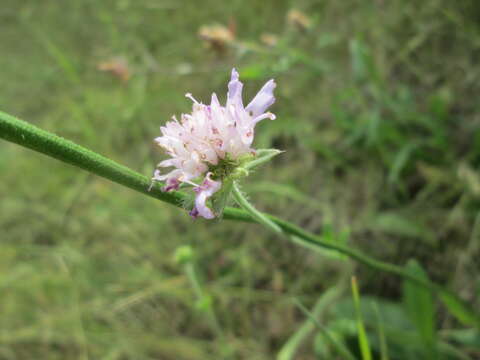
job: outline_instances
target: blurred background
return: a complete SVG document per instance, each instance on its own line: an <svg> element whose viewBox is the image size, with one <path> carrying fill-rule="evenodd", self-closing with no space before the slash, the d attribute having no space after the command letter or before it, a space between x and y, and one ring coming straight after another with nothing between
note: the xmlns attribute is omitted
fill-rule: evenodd
<svg viewBox="0 0 480 360"><path fill-rule="evenodd" d="M224 102L231 68L236 66L245 84L245 102L271 77L277 80L276 122L262 121L256 134L256 148L274 147L287 151L247 178L243 188L258 208L294 222L329 241L359 249L374 257L399 265L451 288L469 304L480 309L480 172L480 2L473 0L284 1L90 0L67 1L1 0L0 109L72 140L148 176L165 154L152 142L170 116L191 110L186 91L205 103L215 91ZM390 275L371 270L333 252L316 252L299 247L255 225L226 221L193 221L185 212L29 150L0 141L0 359L350 359L361 359L350 280L354 274L359 284L363 321L374 359L480 359L479 332L429 294Z"/></svg>

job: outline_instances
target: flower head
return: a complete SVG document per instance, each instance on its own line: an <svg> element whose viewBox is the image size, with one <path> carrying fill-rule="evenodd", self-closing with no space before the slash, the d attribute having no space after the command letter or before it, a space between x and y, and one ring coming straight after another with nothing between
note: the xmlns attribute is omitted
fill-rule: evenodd
<svg viewBox="0 0 480 360"><path fill-rule="evenodd" d="M203 40L206 46L214 51L218 55L224 55L228 50L228 46L235 42L235 24L232 22L230 22L229 27L217 24L208 26L201 26L198 32L199 37Z"/></svg>
<svg viewBox="0 0 480 360"><path fill-rule="evenodd" d="M155 139L156 143L166 151L170 158L159 163L158 168L173 167L174 169L164 174L157 169L154 174L152 181L164 181L165 185L161 190L166 191L176 190L183 183L193 185L196 196L194 206L190 213L194 217L201 216L208 219L213 218L217 215L207 206L207 200L215 194L244 159L255 156L255 150L251 147L254 137L254 130L257 123L264 119L274 120L275 116L271 113L266 111L275 101L273 93L276 86L274 80L269 80L261 89L250 103L244 108L242 97L243 84L239 80L239 73L233 68L228 88L226 105L222 106L219 102L216 94L212 94L211 105L205 105L196 101L190 93L185 95L193 101L192 114L182 114L179 122L175 116L161 128L162 136ZM197 179L201 179L201 185L196 184Z"/></svg>
<svg viewBox="0 0 480 360"><path fill-rule="evenodd" d="M131 75L131 70L129 65L126 59L122 57L116 57L106 61L101 62L96 66L99 71L107 72L111 74L119 79L125 83L130 79Z"/></svg>
<svg viewBox="0 0 480 360"><path fill-rule="evenodd" d="M304 13L297 9L292 9L288 12L287 16L287 20L288 24L297 28L298 30L305 31L311 28L312 22L310 18Z"/></svg>

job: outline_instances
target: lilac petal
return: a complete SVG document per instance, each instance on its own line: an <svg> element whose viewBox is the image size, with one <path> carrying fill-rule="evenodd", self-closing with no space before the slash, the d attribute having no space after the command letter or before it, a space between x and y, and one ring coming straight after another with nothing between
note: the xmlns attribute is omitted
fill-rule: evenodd
<svg viewBox="0 0 480 360"><path fill-rule="evenodd" d="M216 93L212 93L211 102L211 106L214 107L220 107L220 104L217 96Z"/></svg>
<svg viewBox="0 0 480 360"><path fill-rule="evenodd" d="M182 171L178 169L173 170L167 174L162 175L160 170L156 169L152 178L152 185L150 186L150 190L152 187L154 182L161 181L165 181L165 186L160 189L164 192L167 192L172 190L176 190L179 188L181 181L180 183L179 177L182 176Z"/></svg>
<svg viewBox="0 0 480 360"><path fill-rule="evenodd" d="M215 215L211 209L206 205L206 201L216 192L221 188L221 182L212 180L210 177L213 173L208 173L202 184L194 189L195 193L196 191L195 205L190 214L193 217L201 216L207 219L211 219L215 217Z"/></svg>
<svg viewBox="0 0 480 360"><path fill-rule="evenodd" d="M180 182L177 178L170 178L166 180L166 184L162 189L163 192L168 192L173 190L177 190L179 188Z"/></svg>
<svg viewBox="0 0 480 360"><path fill-rule="evenodd" d="M175 160L177 159L168 159L160 162L157 166L160 167L170 167L175 165L176 161Z"/></svg>
<svg viewBox="0 0 480 360"><path fill-rule="evenodd" d="M260 121L267 118L271 120L275 120L276 118L276 117L273 113L267 112L255 117L252 121L253 125L257 124Z"/></svg>
<svg viewBox="0 0 480 360"><path fill-rule="evenodd" d="M239 106L243 108L242 93L243 85L239 80L239 76L238 72L234 69L232 69L231 79L228 85L227 103L227 107L230 105Z"/></svg>
<svg viewBox="0 0 480 360"><path fill-rule="evenodd" d="M264 85L254 98L247 106L245 109L248 112L250 112L253 118L257 117L265 112L266 109L272 105L275 101L275 97L273 96L273 92L276 86L276 84L272 78Z"/></svg>
<svg viewBox="0 0 480 360"><path fill-rule="evenodd" d="M196 219L199 215L199 213L197 209L196 208L195 206L189 213L190 216L194 219Z"/></svg>

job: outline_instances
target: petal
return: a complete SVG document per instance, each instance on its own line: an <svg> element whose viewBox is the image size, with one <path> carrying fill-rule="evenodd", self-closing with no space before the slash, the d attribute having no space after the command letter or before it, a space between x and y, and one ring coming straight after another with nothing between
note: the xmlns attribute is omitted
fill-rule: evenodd
<svg viewBox="0 0 480 360"><path fill-rule="evenodd" d="M232 69L231 79L228 85L227 103L226 107L228 108L230 105L239 106L243 108L242 93L243 84L239 81L239 76L238 72L234 69Z"/></svg>
<svg viewBox="0 0 480 360"><path fill-rule="evenodd" d="M220 104L217 96L216 93L212 93L211 102L211 106L213 107L220 108Z"/></svg>
<svg viewBox="0 0 480 360"><path fill-rule="evenodd" d="M176 166L176 159L168 159L160 162L157 166L158 167L167 167Z"/></svg>
<svg viewBox="0 0 480 360"><path fill-rule="evenodd" d="M253 125L255 125L260 121L264 119L269 118L271 120L275 120L276 118L276 117L273 113L267 112L255 117L252 121Z"/></svg>
<svg viewBox="0 0 480 360"><path fill-rule="evenodd" d="M152 178L152 183L156 181L165 181L165 185L162 189L162 191L167 192L173 190L177 190L180 184L180 182L179 178L182 174L182 171L178 169L173 170L167 174L163 175L162 176L160 170L157 169L157 171L156 169Z"/></svg>
<svg viewBox="0 0 480 360"><path fill-rule="evenodd" d="M206 205L207 200L216 192L221 188L221 182L212 180L210 177L213 174L208 173L202 184L198 187L194 188L195 193L196 191L195 205L190 214L193 217L201 216L207 219L212 219L216 216L211 209Z"/></svg>
<svg viewBox="0 0 480 360"><path fill-rule="evenodd" d="M199 213L197 209L196 208L195 206L189 213L190 216L194 219L196 219L199 215Z"/></svg>
<svg viewBox="0 0 480 360"><path fill-rule="evenodd" d="M166 184L162 189L163 192L168 192L172 190L176 190L179 188L180 182L177 178L170 178L166 180Z"/></svg>
<svg viewBox="0 0 480 360"><path fill-rule="evenodd" d="M174 170L168 174L162 175L161 174L160 170L156 169L152 178L152 181L163 181L169 177L170 177L172 173L176 171L177 170Z"/></svg>
<svg viewBox="0 0 480 360"><path fill-rule="evenodd" d="M266 109L272 105L275 101L275 96L274 98L273 92L276 86L276 84L272 78L264 85L254 98L247 106L245 109L247 112L251 113L252 117L255 118L264 113Z"/></svg>
<svg viewBox="0 0 480 360"><path fill-rule="evenodd" d="M206 219L213 219L215 216L211 209L206 205L206 202L207 198L206 193L201 191L197 195L195 201L195 206L191 213L196 214L205 218Z"/></svg>

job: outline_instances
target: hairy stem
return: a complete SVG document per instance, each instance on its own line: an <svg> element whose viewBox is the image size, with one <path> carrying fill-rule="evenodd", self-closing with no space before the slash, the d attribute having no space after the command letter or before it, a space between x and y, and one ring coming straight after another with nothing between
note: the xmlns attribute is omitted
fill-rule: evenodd
<svg viewBox="0 0 480 360"><path fill-rule="evenodd" d="M150 189L151 182L149 178L92 151L47 131L41 129L26 122L0 111L0 138L20 145L78 167L144 194L176 206L181 206L186 196L180 192L172 192L166 193L161 191L159 186L155 185ZM274 231L296 236L312 246L321 247L337 251L365 265L378 270L394 274L423 286L453 301L464 310L473 316L475 325L480 327L480 318L459 298L454 294L441 286L415 276L405 271L402 267L379 261L349 247L324 241L319 237L289 222L267 214L260 213L247 202L242 205L243 209L226 208L224 212L224 218L232 220L261 223ZM241 194L237 188L238 194Z"/></svg>
<svg viewBox="0 0 480 360"><path fill-rule="evenodd" d="M278 225L273 221L268 218L268 217L257 210L255 208L244 196L238 186L237 182L233 182L233 195L238 205L247 212L259 223L267 227L273 231L282 234L283 232L279 225Z"/></svg>

